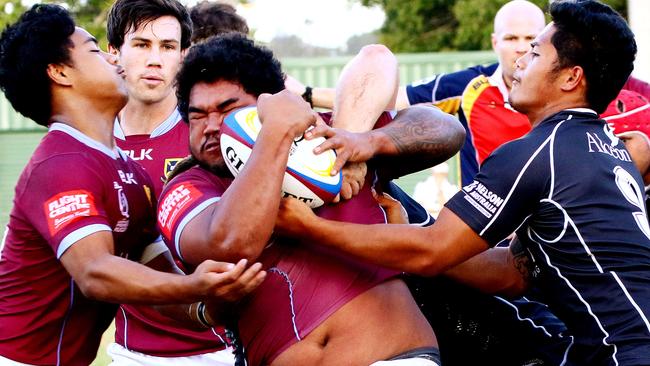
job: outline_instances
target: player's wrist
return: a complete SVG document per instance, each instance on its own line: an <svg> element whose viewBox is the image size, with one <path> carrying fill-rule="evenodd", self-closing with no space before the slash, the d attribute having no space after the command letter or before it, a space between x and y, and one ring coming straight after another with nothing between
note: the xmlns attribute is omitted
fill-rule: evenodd
<svg viewBox="0 0 650 366"><path fill-rule="evenodd" d="M205 328L210 328L214 326L214 322L207 309L206 302L201 301L190 304L188 308L188 315L190 319L194 322L199 324Z"/></svg>

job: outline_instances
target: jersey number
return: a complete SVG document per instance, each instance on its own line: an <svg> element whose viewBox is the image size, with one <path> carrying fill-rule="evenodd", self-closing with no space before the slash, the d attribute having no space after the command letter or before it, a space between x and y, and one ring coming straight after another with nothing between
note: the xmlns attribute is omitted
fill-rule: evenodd
<svg viewBox="0 0 650 366"><path fill-rule="evenodd" d="M633 216L640 230L650 239L650 226L646 212L646 208L644 202L644 195L639 186L630 173L625 170L620 166L616 166L614 169L616 183L626 200L641 210L632 213Z"/></svg>

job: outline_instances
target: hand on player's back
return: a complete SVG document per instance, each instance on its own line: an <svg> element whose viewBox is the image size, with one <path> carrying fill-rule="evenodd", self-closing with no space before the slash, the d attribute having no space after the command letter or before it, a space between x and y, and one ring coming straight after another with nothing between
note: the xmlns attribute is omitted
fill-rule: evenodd
<svg viewBox="0 0 650 366"><path fill-rule="evenodd" d="M273 124L273 130L285 131L289 131L293 136L298 137L302 135L306 129L315 123L317 119L317 115L302 98L293 94L287 89L275 94L261 94L258 99L257 107L259 118L263 125Z"/></svg>
<svg viewBox="0 0 650 366"><path fill-rule="evenodd" d="M203 293L206 299L211 299L219 301L230 302L238 301L251 292L261 284L266 276L266 272L262 270L262 263L255 263L247 268L248 263L246 259L242 259L236 264L207 260L201 263L191 275L196 282L196 288Z"/></svg>

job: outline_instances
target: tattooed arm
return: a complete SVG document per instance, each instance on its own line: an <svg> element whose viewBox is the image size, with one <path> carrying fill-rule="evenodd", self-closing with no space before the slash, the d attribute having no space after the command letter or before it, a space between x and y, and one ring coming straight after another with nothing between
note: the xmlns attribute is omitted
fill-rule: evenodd
<svg viewBox="0 0 650 366"><path fill-rule="evenodd" d="M529 282L534 266L527 252L516 236L511 242L509 247L495 247L479 254L445 272L445 275L459 282L487 293L511 296L521 295L529 286Z"/></svg>
<svg viewBox="0 0 650 366"><path fill-rule="evenodd" d="M410 107L399 112L392 122L381 128L362 133L353 133L329 127L321 123L306 137L324 136L328 138L323 144L316 148L316 152L334 148L337 153L337 159L334 168L337 172L346 161L357 162L367 161L372 158L382 178L390 179L421 170L435 165L446 160L455 154L461 147L465 137L465 131L456 118L439 110L435 107L419 105Z"/></svg>

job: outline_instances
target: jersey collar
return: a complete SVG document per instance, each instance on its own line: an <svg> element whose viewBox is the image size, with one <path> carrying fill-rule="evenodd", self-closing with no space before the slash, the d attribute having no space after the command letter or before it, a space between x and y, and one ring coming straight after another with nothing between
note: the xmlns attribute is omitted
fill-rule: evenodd
<svg viewBox="0 0 650 366"><path fill-rule="evenodd" d="M113 159L117 159L120 157L126 161L127 159L126 154L120 149L116 145L111 151L111 149L95 140L92 139L75 128L63 123L55 122L50 125L48 131L58 131L66 134L70 136L85 145L91 148L99 151L105 154Z"/></svg>
<svg viewBox="0 0 650 366"><path fill-rule="evenodd" d="M493 74L488 77L489 84L497 87L501 94L503 98L504 104L505 107L510 110L515 111L511 106L509 102L509 92L503 78L503 73L502 66L499 64Z"/></svg>
<svg viewBox="0 0 650 366"><path fill-rule="evenodd" d="M150 138L158 137L169 131L179 123L181 122L181 116L179 111L176 107L173 112L161 123L154 129L150 135ZM126 137L122 128L119 122L119 118L116 116L114 126L114 136L121 140L125 140Z"/></svg>

